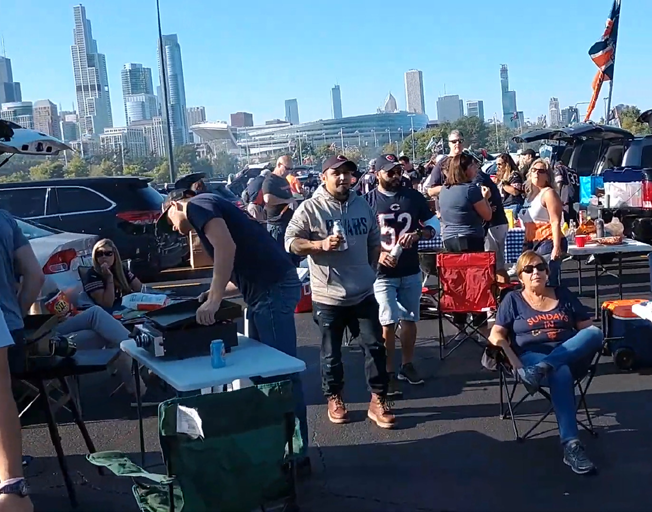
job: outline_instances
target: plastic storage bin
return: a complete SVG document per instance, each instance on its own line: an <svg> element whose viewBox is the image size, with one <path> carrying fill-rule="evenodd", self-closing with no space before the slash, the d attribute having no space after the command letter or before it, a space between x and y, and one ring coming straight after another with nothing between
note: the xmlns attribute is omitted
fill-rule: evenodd
<svg viewBox="0 0 652 512"><path fill-rule="evenodd" d="M604 204L610 208L617 208L621 206L627 206L637 208L643 207L643 196L642 192L643 176L643 172L639 169L623 168L625 169L608 169L603 174L605 195Z"/></svg>
<svg viewBox="0 0 652 512"><path fill-rule="evenodd" d="M603 302L602 307L602 323L608 352L612 357L617 368L624 371L629 371L636 367L645 367L652 366L652 322L640 318L632 312L632 306L646 301L646 299L630 299L628 300L618 300Z"/></svg>

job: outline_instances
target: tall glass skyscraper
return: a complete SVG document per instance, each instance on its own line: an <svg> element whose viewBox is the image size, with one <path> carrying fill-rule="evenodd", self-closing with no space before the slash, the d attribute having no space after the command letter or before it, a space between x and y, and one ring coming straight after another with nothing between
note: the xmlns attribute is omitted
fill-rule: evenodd
<svg viewBox="0 0 652 512"><path fill-rule="evenodd" d="M509 77L507 65L503 64L500 71L501 86L503 113L503 122L505 126L514 129L518 128L519 122L519 115L516 102L516 92L509 90Z"/></svg>
<svg viewBox="0 0 652 512"><path fill-rule="evenodd" d="M342 112L341 93L339 85L335 85L332 89L331 93L332 105L332 109L333 119L341 119L343 116Z"/></svg>
<svg viewBox="0 0 652 512"><path fill-rule="evenodd" d="M82 135L102 134L105 128L113 127L110 95L105 55L98 53L97 43L92 36L91 22L86 18L86 11L83 5L74 6L74 19L75 25L73 34L74 42L71 48L79 118Z"/></svg>
<svg viewBox="0 0 652 512"><path fill-rule="evenodd" d="M297 99L289 99L285 101L285 121L286 121L294 125L298 125L300 123L299 119L299 115L298 104Z"/></svg>
<svg viewBox="0 0 652 512"><path fill-rule="evenodd" d="M21 102L22 98L20 83L13 81L13 77L11 61L10 59L2 56L0 56L0 103Z"/></svg>
<svg viewBox="0 0 652 512"><path fill-rule="evenodd" d="M166 80L168 91L168 106L170 119L169 120L172 136L172 146L179 146L188 143L188 128L186 118L186 101L185 86L181 53L179 42L176 34L170 35L163 35L163 57L165 64L166 74L164 78L163 73L160 55L159 62L161 81ZM164 110L162 115L166 116ZM161 103L164 98L160 98Z"/></svg>
<svg viewBox="0 0 652 512"><path fill-rule="evenodd" d="M413 113L425 114L425 100L423 78L423 73L419 70L414 69L406 72L405 77L406 109L408 112Z"/></svg>
<svg viewBox="0 0 652 512"><path fill-rule="evenodd" d="M157 99L153 92L152 73L150 68L143 67L142 64L133 63L129 63L124 65L121 75L122 88L125 111L126 124L129 125L135 122L153 119L158 113Z"/></svg>

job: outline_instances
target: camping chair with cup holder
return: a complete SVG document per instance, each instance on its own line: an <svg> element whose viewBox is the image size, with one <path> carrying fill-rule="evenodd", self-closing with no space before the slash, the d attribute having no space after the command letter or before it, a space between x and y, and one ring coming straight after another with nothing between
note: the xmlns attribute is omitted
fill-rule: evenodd
<svg viewBox="0 0 652 512"><path fill-rule="evenodd" d="M499 376L499 415L501 419L510 419L516 441L522 442L532 437L535 430L554 412L549 388L543 387L536 393L548 401L548 408L533 425L523 434L519 432L516 413L521 406L531 396L527 391L514 370L515 364L509 360L504 351L498 347L489 344L483 354L481 363L484 368L493 371L497 371ZM604 349L604 347L596 353L588 368L578 369L574 379L574 389L577 395L576 407L577 413L583 412L587 418L583 421L578 418L576 423L594 437L598 435L594 427L587 403L587 393L596 374L600 358ZM520 386L525 394L520 399L515 400L516 391Z"/></svg>
<svg viewBox="0 0 652 512"><path fill-rule="evenodd" d="M283 381L270 384L261 384L226 393L215 393L170 399L160 404L158 411L159 437L166 475L153 474L138 466L120 452L102 452L89 455L88 460L94 465L107 468L116 475L132 477L133 482L132 491L141 512L211 512L219 510L265 510L265 506L279 502L283 503L285 511L297 511L294 454L301 450L301 441L295 416L291 381ZM154 484L144 484L143 479L149 480Z"/></svg>

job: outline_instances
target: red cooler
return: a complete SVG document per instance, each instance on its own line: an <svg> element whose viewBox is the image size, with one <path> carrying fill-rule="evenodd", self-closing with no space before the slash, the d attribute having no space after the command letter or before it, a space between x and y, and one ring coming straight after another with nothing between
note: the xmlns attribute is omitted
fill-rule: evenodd
<svg viewBox="0 0 652 512"><path fill-rule="evenodd" d="M294 313L303 313L312 311L312 300L310 282L310 277L309 270L305 268L298 268L297 270L299 279L301 282L301 296Z"/></svg>

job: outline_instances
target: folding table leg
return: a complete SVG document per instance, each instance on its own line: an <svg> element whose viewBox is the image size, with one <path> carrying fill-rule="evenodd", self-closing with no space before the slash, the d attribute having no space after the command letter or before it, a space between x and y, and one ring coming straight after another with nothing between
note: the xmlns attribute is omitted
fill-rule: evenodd
<svg viewBox="0 0 652 512"><path fill-rule="evenodd" d="M81 433L88 450L91 454L96 452L93 441L89 434L76 403L74 398L71 398L70 403L71 411L73 418ZM66 394L70 395L70 390L65 378L60 378L59 381ZM101 470L99 474L103 474Z"/></svg>
<svg viewBox="0 0 652 512"><path fill-rule="evenodd" d="M50 436L57 455L58 461L72 508L78 508L78 503L75 489L68 470L67 464L61 443L61 439L58 430L56 422L49 403L49 398L47 394L43 380L38 380L37 384L41 398L42 407L45 414Z"/></svg>
<svg viewBox="0 0 652 512"><path fill-rule="evenodd" d="M619 296L620 300L623 300L623 292L622 279L623 275L622 260L622 253L618 252L618 276Z"/></svg>
<svg viewBox="0 0 652 512"><path fill-rule="evenodd" d="M594 313L597 319L600 310L599 305L599 272L598 259L594 257L594 273L595 277L594 288L594 298L595 296L594 307L595 305Z"/></svg>
<svg viewBox="0 0 652 512"><path fill-rule="evenodd" d="M581 297L582 293L582 273L581 258L578 257L577 261L578 265L578 293Z"/></svg>
<svg viewBox="0 0 652 512"><path fill-rule="evenodd" d="M139 436L141 455L141 466L145 468L145 447L142 412L142 400L140 382L140 369L136 360L134 358L132 365L135 382L137 405L137 410L139 426Z"/></svg>
<svg viewBox="0 0 652 512"><path fill-rule="evenodd" d="M290 471L290 494L288 497L284 510L289 512L298 510L297 504L296 481L296 467L293 449L295 426L295 416L293 412L285 413L286 430L286 434L288 446L288 460Z"/></svg>

